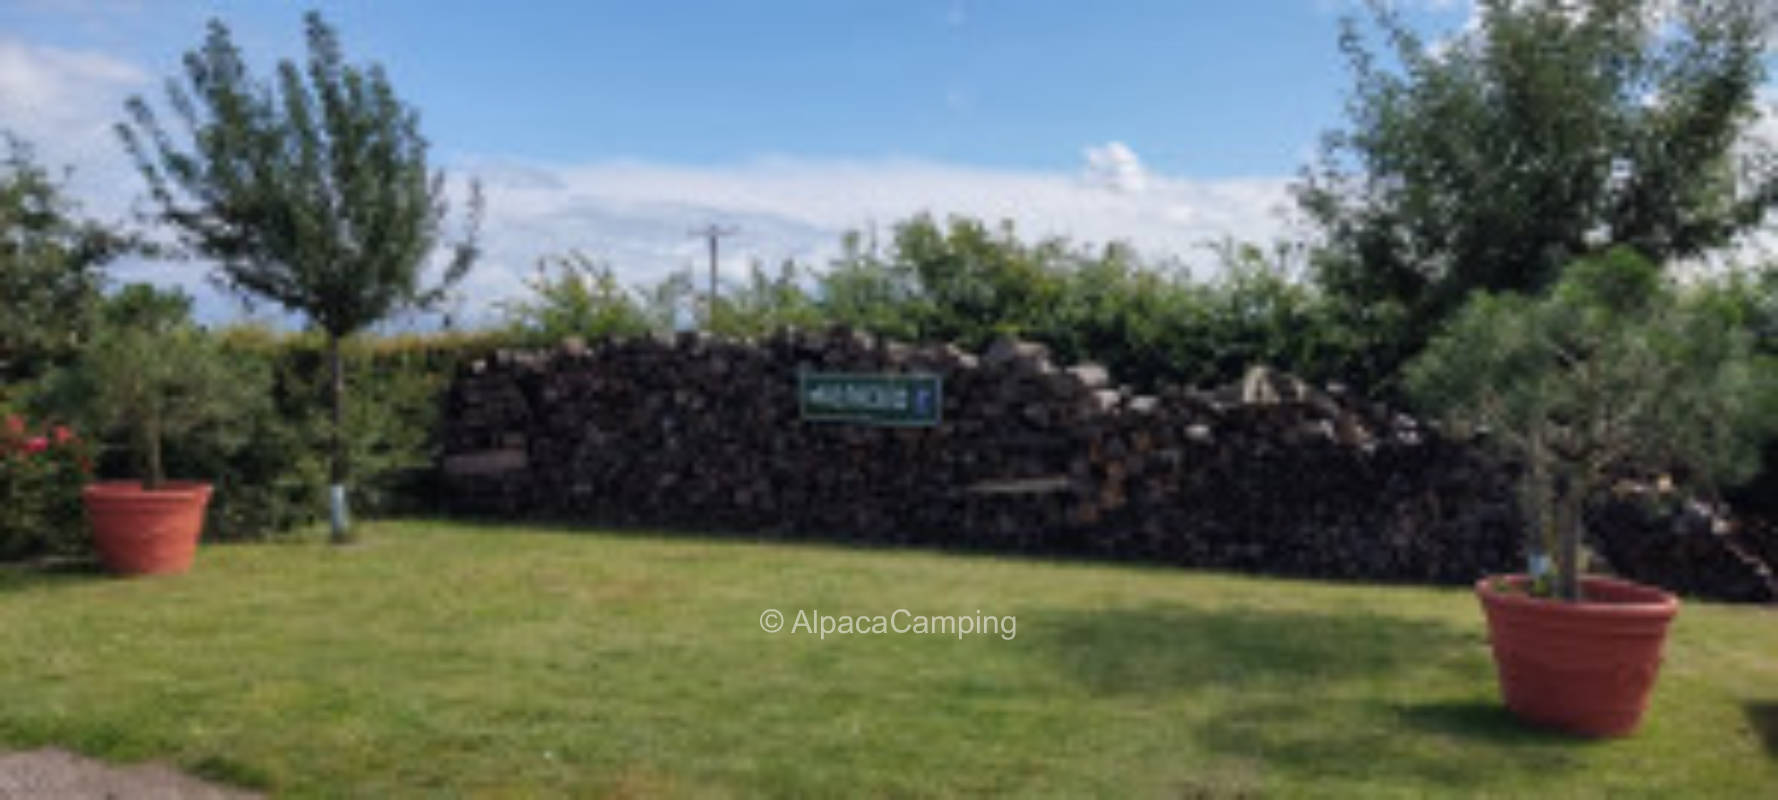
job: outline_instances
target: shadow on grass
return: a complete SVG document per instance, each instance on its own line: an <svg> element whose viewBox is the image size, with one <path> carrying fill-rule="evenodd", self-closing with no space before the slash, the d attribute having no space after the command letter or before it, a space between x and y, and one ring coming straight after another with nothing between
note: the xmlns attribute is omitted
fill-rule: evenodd
<svg viewBox="0 0 1778 800"><path fill-rule="evenodd" d="M47 558L24 562L0 564L0 594L31 589L59 587L112 579L96 559L74 558Z"/></svg>
<svg viewBox="0 0 1778 800"><path fill-rule="evenodd" d="M1407 666L1428 649L1477 643L1481 634L1431 622L1359 613L1327 613L1240 608L1208 610L1189 606L1158 606L1130 609L1020 612L1020 637L1047 653L1066 673L1091 690L1101 694L1158 693L1201 687L1234 689L1268 683L1313 685L1327 681L1386 673Z"/></svg>
<svg viewBox="0 0 1778 800"><path fill-rule="evenodd" d="M1585 746L1591 742L1574 736L1536 727L1522 721L1499 700L1482 700L1441 701L1400 706L1395 709L1402 722L1410 727L1428 734L1441 735L1476 743L1512 746L1532 745Z"/></svg>
<svg viewBox="0 0 1778 800"><path fill-rule="evenodd" d="M1596 744L1523 726L1505 710L1488 702L1464 701L1395 706L1376 700L1322 700L1306 690L1300 702L1267 702L1238 706L1209 720L1194 733L1208 751L1261 761L1270 769L1310 779L1330 787L1346 781L1360 784L1379 779L1392 784L1406 780L1444 791L1499 791L1516 782L1530 784L1580 767L1579 751Z"/></svg>
<svg viewBox="0 0 1778 800"><path fill-rule="evenodd" d="M1778 760L1778 701L1759 701L1747 703L1744 710L1753 728L1760 738L1768 756Z"/></svg>
<svg viewBox="0 0 1778 800"><path fill-rule="evenodd" d="M1261 762L1264 768L1337 784L1350 780L1353 790L1374 779L1416 781L1426 786L1484 790L1506 781L1573 768L1581 742L1524 726L1492 698L1412 702L1411 692L1449 692L1444 684L1476 690L1487 657L1481 630L1376 614L1155 605L1147 608L1020 613L1020 642L1029 639L1074 680L1092 692L1114 698L1153 694L1157 702L1184 703L1211 712L1191 733L1207 751ZM1454 665L1448 656L1452 650L1474 650L1475 662Z"/></svg>

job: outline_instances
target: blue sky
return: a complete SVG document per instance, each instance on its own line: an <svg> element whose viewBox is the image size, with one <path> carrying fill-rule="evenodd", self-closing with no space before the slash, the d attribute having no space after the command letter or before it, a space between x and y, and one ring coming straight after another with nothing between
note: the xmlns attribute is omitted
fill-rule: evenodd
<svg viewBox="0 0 1778 800"><path fill-rule="evenodd" d="M1113 140L1125 142L1158 170L1216 177L1289 172L1320 128L1336 120L1345 77L1335 46L1335 19L1346 7L1323 0L1264 0L1250 3L1132 2L790 2L748 3L526 2L361 1L317 4L342 31L351 57L385 63L401 92L425 111L430 132L446 150L505 153L556 160L621 157L718 164L770 153L809 156L907 156L1003 167L1068 169L1077 165L1081 147ZM13 0L0 15L0 29L23 41L112 54L159 76L175 71L179 54L197 42L205 17L221 17L255 56L299 53L299 4L268 2L107 2L103 0Z"/></svg>
<svg viewBox="0 0 1778 800"><path fill-rule="evenodd" d="M469 288L477 299L510 295L537 256L574 247L610 261L627 278L640 283L693 262L700 251L684 230L706 220L740 226L723 268L736 275L748 259L821 261L846 228L888 223L919 210L1012 219L1031 235L1066 235L1086 241L1126 239L1148 252L1193 260L1197 244L1223 236L1266 238L1288 229L1285 185L1339 115L1348 77L1336 46L1338 17L1358 9L1340 0L1268 0L1264 2L990 2L979 0L868 2L442 2L359 0L317 4L341 31L349 59L382 62L403 97L419 107L437 159L455 175L475 174L489 185L488 259ZM36 142L45 159L78 167L74 189L97 214L123 214L139 189L107 129L128 93L156 91L213 15L228 23L252 59L301 56L300 3L151 0L10 0L0 7L0 123ZM1460 28L1471 10L1458 0L1427 0L1414 13L1431 29ZM145 277L190 283L194 265L141 265Z"/></svg>

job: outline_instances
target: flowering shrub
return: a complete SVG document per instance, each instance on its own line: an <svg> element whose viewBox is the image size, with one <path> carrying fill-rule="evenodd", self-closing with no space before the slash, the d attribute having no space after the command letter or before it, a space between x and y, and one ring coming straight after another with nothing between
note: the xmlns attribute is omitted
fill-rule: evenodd
<svg viewBox="0 0 1778 800"><path fill-rule="evenodd" d="M33 428L23 416L3 413L0 417L0 559L12 559L39 554L76 552L87 547L80 495L81 487L90 478L90 457L86 444L67 427L58 425L44 429Z"/></svg>

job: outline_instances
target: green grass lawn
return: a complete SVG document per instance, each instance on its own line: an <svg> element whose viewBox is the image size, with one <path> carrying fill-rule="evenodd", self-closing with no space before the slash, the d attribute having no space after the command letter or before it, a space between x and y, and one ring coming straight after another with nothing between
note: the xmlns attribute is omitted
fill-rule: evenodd
<svg viewBox="0 0 1778 800"><path fill-rule="evenodd" d="M370 525L366 544L341 550L306 542L205 548L192 574L147 580L0 570L0 749L58 745L116 761L163 759L218 779L300 796L494 795L743 796L1097 795L1131 797L1476 795L1778 797L1778 612L1691 602L1680 612L1651 710L1640 733L1624 741L1582 742L1523 729L1498 706L1480 613L1468 591L1269 580L1182 571L935 554L412 522ZM838 614L1016 615L1016 636L766 634L758 622L765 608Z"/></svg>

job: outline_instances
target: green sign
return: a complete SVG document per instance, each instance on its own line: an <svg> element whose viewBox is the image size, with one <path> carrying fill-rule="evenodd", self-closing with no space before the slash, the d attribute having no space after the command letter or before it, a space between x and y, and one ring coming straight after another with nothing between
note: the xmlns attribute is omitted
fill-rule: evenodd
<svg viewBox="0 0 1778 800"><path fill-rule="evenodd" d="M830 421L892 426L931 426L939 423L942 409L942 382L940 376L929 374L862 374L801 372L798 379L798 395L801 417L807 421Z"/></svg>

